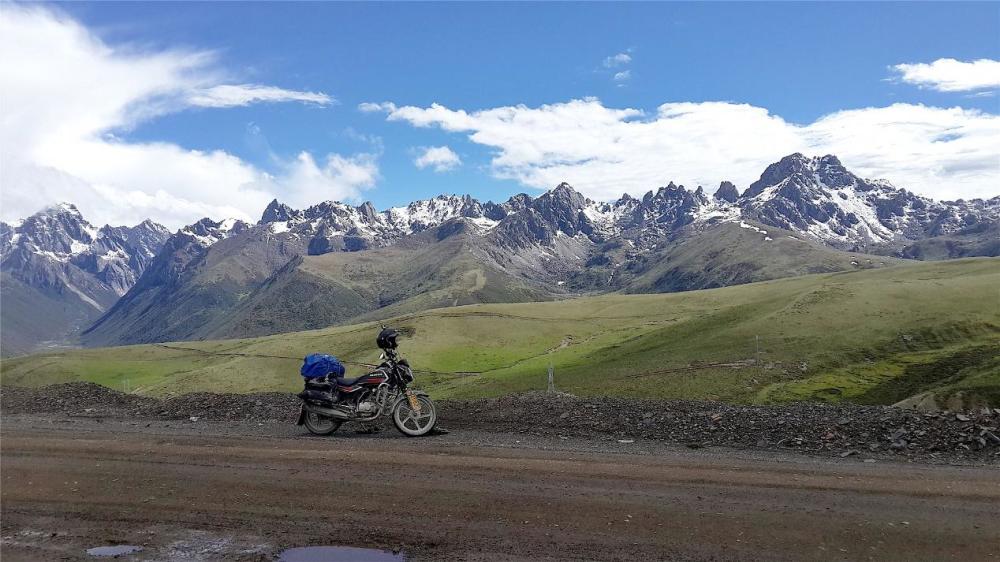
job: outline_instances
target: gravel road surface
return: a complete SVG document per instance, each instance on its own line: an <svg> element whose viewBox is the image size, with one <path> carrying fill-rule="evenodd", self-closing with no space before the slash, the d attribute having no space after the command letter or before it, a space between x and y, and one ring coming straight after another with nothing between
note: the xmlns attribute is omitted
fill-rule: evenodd
<svg viewBox="0 0 1000 562"><path fill-rule="evenodd" d="M1000 560L1000 471L994 461L955 465L901 462L890 456L813 456L790 452L712 447L696 449L654 438L602 439L551 432L521 433L452 426L449 434L410 440L389 429L368 436L345 427L332 437L314 438L286 421L266 420L145 419L60 412L15 414L6 409L0 431L0 474L2 478L2 560L89 560L85 548L124 544L144 547L128 560L275 560L286 547L341 545L399 551L413 560Z"/></svg>

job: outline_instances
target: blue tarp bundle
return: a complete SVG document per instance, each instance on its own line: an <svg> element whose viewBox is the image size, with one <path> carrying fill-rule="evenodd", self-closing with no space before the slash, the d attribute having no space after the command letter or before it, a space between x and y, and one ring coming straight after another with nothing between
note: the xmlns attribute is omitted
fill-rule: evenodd
<svg viewBox="0 0 1000 562"><path fill-rule="evenodd" d="M345 368L337 358L333 356L325 354L310 354L304 358L304 362L300 372L303 377L307 379L319 378L329 375L336 377L342 377L345 373Z"/></svg>

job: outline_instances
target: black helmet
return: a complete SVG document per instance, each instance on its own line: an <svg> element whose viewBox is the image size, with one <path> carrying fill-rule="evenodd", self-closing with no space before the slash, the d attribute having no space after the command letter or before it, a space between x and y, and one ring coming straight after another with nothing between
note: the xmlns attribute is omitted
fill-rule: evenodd
<svg viewBox="0 0 1000 562"><path fill-rule="evenodd" d="M377 345L380 349L387 350L396 349L398 345L397 342L397 338L399 334L395 329L388 327L383 327L377 338Z"/></svg>

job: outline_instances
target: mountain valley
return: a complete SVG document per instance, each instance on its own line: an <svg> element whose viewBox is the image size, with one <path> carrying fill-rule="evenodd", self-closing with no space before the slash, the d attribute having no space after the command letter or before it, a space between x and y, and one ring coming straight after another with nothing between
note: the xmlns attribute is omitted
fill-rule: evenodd
<svg viewBox="0 0 1000 562"><path fill-rule="evenodd" d="M671 292L720 287L798 275L892 266L908 259L941 259L1000 255L1000 198L936 203L880 180L867 180L850 173L835 156L814 157L792 154L771 165L743 193L726 181L711 195L671 183L639 198L626 195L613 202L592 202L566 183L536 197L519 194L502 203L483 203L469 196L442 196L379 212L369 203L356 206L327 201L300 211L273 200L256 224L235 220L203 219L172 234L148 221L134 227L93 229L70 204L43 211L20 224L1 226L4 305L4 355L22 353L45 345L83 343L89 346L257 336L418 312L425 309L468 304L541 301L612 292ZM31 306L62 310L47 323L32 321Z"/></svg>

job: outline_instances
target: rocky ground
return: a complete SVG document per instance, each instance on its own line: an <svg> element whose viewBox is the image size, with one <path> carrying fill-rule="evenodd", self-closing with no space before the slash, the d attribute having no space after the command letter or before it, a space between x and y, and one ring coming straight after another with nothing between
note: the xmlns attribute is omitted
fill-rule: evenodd
<svg viewBox="0 0 1000 562"><path fill-rule="evenodd" d="M749 406L709 402L644 400L613 398L579 398L567 395L534 393L470 401L444 401L439 404L439 426L454 430L627 442L638 439L685 445L690 448L721 447L744 449L792 451L822 456L893 457L910 460L1000 463L1000 409L981 409L976 411L924 413L890 407L805 403L781 406ZM190 421L293 422L298 412L298 400L293 394L269 393L243 395L196 393L161 400L122 393L98 385L76 382L35 389L4 387L0 399L3 415L54 413L78 416Z"/></svg>

